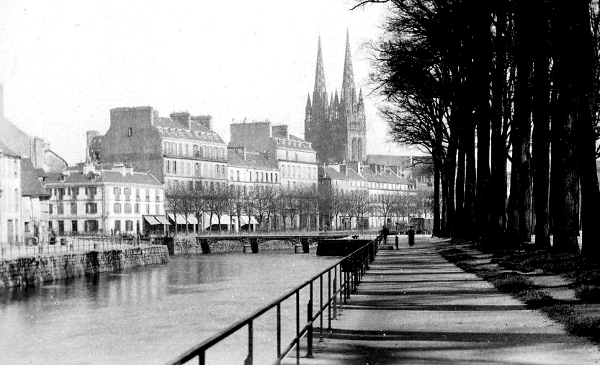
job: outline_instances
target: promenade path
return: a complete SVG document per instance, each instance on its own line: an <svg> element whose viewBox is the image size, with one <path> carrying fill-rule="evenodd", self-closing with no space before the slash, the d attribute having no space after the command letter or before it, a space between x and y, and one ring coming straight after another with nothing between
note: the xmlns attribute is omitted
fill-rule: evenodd
<svg viewBox="0 0 600 365"><path fill-rule="evenodd" d="M326 334L323 342L319 342L317 330L313 352L314 358L301 358L300 364L359 364L363 365L388 364L519 364L600 364L600 352L597 346L584 339L568 336L560 326L535 310L530 310L517 300L508 295L500 293L490 284L446 261L436 252L436 248L449 244L419 235L415 246L409 248L404 235L400 240L400 250L380 250L373 264L355 293L344 307L341 316L332 322L332 331ZM288 357L284 363L294 364L296 360Z"/></svg>

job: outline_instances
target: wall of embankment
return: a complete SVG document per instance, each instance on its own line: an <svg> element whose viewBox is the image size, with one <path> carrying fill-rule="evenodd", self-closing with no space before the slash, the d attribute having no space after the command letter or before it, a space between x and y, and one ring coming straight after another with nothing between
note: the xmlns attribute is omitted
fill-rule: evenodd
<svg viewBox="0 0 600 365"><path fill-rule="evenodd" d="M157 245L143 248L134 248L121 250L91 251L81 253L59 254L52 256L23 257L14 259L0 261L0 289L14 287L26 287L61 279L66 279L101 273L115 273L130 268L141 266L164 264L169 262L168 250L166 246Z"/></svg>

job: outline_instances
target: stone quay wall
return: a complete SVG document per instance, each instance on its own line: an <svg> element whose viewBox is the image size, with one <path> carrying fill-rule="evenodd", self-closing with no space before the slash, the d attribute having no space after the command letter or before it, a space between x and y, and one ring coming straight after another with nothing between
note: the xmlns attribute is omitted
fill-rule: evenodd
<svg viewBox="0 0 600 365"><path fill-rule="evenodd" d="M167 247L160 245L141 248L134 248L121 250L91 251L81 253L61 254L49 256L24 257L0 261L0 289L14 287L26 287L56 280L92 275L105 272L112 273L120 272L125 269L141 266L164 264L169 262Z"/></svg>

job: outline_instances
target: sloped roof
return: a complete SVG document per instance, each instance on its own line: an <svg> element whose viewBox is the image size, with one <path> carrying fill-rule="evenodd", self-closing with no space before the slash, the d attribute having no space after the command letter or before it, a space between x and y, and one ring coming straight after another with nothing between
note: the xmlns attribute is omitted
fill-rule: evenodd
<svg viewBox="0 0 600 365"><path fill-rule="evenodd" d="M18 153L14 151L1 141L0 142L0 153L8 156L20 158L21 157Z"/></svg>
<svg viewBox="0 0 600 365"><path fill-rule="evenodd" d="M324 176L329 178L333 180L337 180L360 181L366 181L366 179L357 173L354 169L347 167L346 170L346 174L339 172L334 168L330 166L325 166L323 172L324 170Z"/></svg>
<svg viewBox="0 0 600 365"><path fill-rule="evenodd" d="M25 158L21 160L21 186L22 196L31 196L33 197L48 196L50 195L42 185L39 179L39 176L30 159L29 158Z"/></svg>
<svg viewBox="0 0 600 365"><path fill-rule="evenodd" d="M190 123L191 129L186 128L181 124L169 118L161 117L156 120L155 126L161 137L169 137L181 139L204 141L218 143L224 143L221 137L215 132L207 128L196 121L191 120Z"/></svg>
<svg viewBox="0 0 600 365"><path fill-rule="evenodd" d="M391 171L387 169L380 173L376 173L372 171L369 167L363 167L361 172L363 177L370 182L386 183L395 184L410 184L407 179L401 177L397 175Z"/></svg>
<svg viewBox="0 0 600 365"><path fill-rule="evenodd" d="M367 157L367 164L374 164L388 166L410 166L412 157L410 156L387 155L375 154L368 154Z"/></svg>
<svg viewBox="0 0 600 365"><path fill-rule="evenodd" d="M278 170L278 165L276 160L271 160L266 158L263 154L254 152L246 152L246 158L240 153L237 150L229 149L227 154L228 160L228 165L234 167L241 167L259 169L267 169Z"/></svg>
<svg viewBox="0 0 600 365"><path fill-rule="evenodd" d="M151 173L135 172L131 173L127 171L124 175L121 171L114 170L98 169L83 175L83 169L71 168L69 174L50 174L47 178L47 184L87 184L92 185L110 183L142 185L148 185L163 186Z"/></svg>
<svg viewBox="0 0 600 365"><path fill-rule="evenodd" d="M272 137L273 142L274 140L275 147L279 148L283 148L291 150L317 152L312 148L311 143L299 137L289 134L287 140L283 137ZM287 141L281 144L276 141L281 140Z"/></svg>

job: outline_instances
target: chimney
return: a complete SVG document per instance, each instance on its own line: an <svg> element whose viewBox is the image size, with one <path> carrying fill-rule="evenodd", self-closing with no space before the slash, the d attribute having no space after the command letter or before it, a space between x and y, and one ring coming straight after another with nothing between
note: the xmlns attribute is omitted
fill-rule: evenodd
<svg viewBox="0 0 600 365"><path fill-rule="evenodd" d="M212 130L212 116L208 115L202 115L198 116L193 116L191 117L192 121L194 121L200 124L210 130Z"/></svg>
<svg viewBox="0 0 600 365"><path fill-rule="evenodd" d="M174 112L170 114L170 118L175 122L178 123L187 129L191 129L191 121L190 114L187 112Z"/></svg>
<svg viewBox="0 0 600 365"><path fill-rule="evenodd" d="M288 126L286 125L275 125L273 126L272 127L272 133L273 137L277 137L282 138L289 139Z"/></svg>

